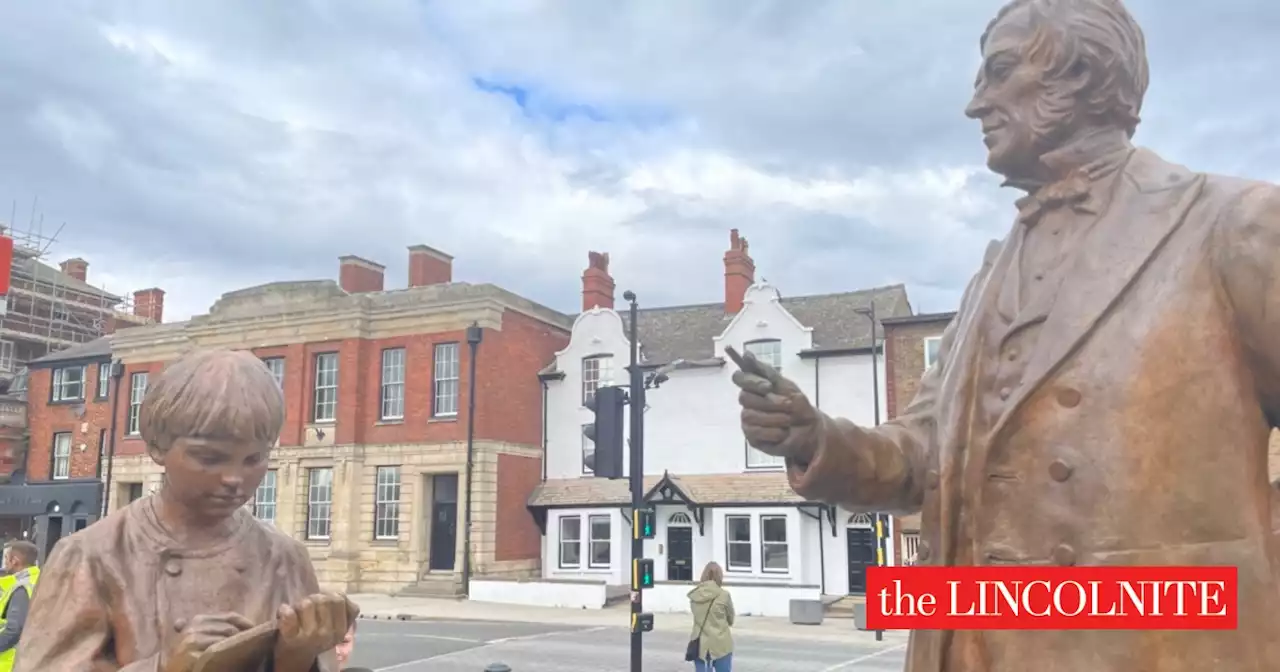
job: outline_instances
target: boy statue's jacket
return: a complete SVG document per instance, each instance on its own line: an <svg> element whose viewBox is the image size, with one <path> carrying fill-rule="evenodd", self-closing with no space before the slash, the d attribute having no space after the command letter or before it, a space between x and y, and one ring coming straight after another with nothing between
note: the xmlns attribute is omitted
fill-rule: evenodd
<svg viewBox="0 0 1280 672"><path fill-rule="evenodd" d="M311 562L303 545L257 520L243 508L232 515L233 533L226 539L204 548L185 548L165 531L156 515L152 496L139 500L59 542L44 567L18 650L15 672L156 672L160 656L180 638L180 625L200 615L236 611L256 624L273 620L280 604L292 604L321 591ZM336 659L331 652L321 657L315 672L337 672Z"/></svg>

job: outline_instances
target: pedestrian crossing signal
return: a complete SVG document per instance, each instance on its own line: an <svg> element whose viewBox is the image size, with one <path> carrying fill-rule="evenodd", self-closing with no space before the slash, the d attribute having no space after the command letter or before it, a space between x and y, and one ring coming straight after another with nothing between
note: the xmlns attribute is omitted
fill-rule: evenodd
<svg viewBox="0 0 1280 672"><path fill-rule="evenodd" d="M633 511L632 529L633 529L634 538L641 539L651 539L655 537L656 517L656 512L650 508L641 508Z"/></svg>
<svg viewBox="0 0 1280 672"><path fill-rule="evenodd" d="M651 559L637 559L633 561L633 573L632 590L637 591L645 589L654 587L654 561Z"/></svg>
<svg viewBox="0 0 1280 672"><path fill-rule="evenodd" d="M654 615L651 613L639 613L637 614L632 614L632 632L651 632L654 627Z"/></svg>

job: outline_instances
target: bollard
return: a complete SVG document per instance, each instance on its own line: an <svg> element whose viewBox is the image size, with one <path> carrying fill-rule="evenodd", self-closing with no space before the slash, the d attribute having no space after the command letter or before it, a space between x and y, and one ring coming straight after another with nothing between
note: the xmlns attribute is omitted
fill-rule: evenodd
<svg viewBox="0 0 1280 672"><path fill-rule="evenodd" d="M511 668L507 665L502 663L493 663L485 668L484 672L512 672Z"/></svg>

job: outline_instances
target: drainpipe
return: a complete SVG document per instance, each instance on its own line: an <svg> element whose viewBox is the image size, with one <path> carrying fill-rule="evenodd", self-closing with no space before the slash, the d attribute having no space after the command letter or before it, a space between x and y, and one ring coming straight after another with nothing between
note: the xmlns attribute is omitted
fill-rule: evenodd
<svg viewBox="0 0 1280 672"><path fill-rule="evenodd" d="M464 553L462 573L462 587L465 595L469 598L472 566L471 556L472 550L472 500L474 460L474 431L476 400L476 364L478 348L482 339L482 329L474 322L466 330L466 337L469 348L469 375L466 463L466 487L464 521Z"/></svg>
<svg viewBox="0 0 1280 672"><path fill-rule="evenodd" d="M542 391L542 450L541 481L546 482L548 473L547 456L549 431L548 424L548 401L549 389L547 380L540 380Z"/></svg>
<svg viewBox="0 0 1280 672"><path fill-rule="evenodd" d="M112 386L111 419L109 425L109 444L105 477L103 484L103 494L102 509L100 518L108 516L111 489L112 473L117 440L118 410L120 398L119 389L120 383L124 375L124 366L121 360L117 359L112 362L111 374Z"/></svg>

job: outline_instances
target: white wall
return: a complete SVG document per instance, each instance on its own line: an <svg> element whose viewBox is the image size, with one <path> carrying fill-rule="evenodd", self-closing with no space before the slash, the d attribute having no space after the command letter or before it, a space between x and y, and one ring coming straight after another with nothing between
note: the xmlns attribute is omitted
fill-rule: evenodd
<svg viewBox="0 0 1280 672"><path fill-rule="evenodd" d="M606 585L600 582L556 581L511 581L472 579L469 597L470 601L536 606L581 609L602 609L606 602Z"/></svg>
<svg viewBox="0 0 1280 672"><path fill-rule="evenodd" d="M817 586L753 585L740 584L727 581L724 587L730 594L733 600L736 616L760 616L787 618L790 614L790 603L791 599L817 600L821 598ZM646 612L656 613L691 614L688 593L692 587L686 584L659 584L645 592L643 605Z"/></svg>
<svg viewBox="0 0 1280 672"><path fill-rule="evenodd" d="M595 509L553 509L548 512L546 533L543 537L543 577L548 579L596 581L613 585L629 584L630 540L630 527L619 508L599 508ZM610 521L610 562L608 567L591 567L590 542L591 520L593 516L605 517ZM579 562L577 567L564 567L560 543L562 518L577 518L581 520L581 538L579 542Z"/></svg>
<svg viewBox="0 0 1280 672"><path fill-rule="evenodd" d="M723 367L673 370L667 383L649 392L645 428L645 473L657 476L668 470L674 475L739 473L747 469L747 450L740 430L737 391L730 380L735 367L730 362ZM818 359L801 359L797 353L813 346L811 330L799 324L778 302L775 289L766 285L754 285L748 292L744 309L714 341L714 355L723 357L725 344L743 351L745 343L763 339L781 340L782 370L824 411L870 426L874 420L871 355L829 356ZM553 479L582 477L582 426L592 421L592 414L582 403L582 358L612 353L612 381L626 385L629 348L621 319L615 311L598 308L578 316L568 347L557 355L557 369L565 374L562 380L548 382L547 477ZM879 375L881 418L885 417L884 364L881 359Z"/></svg>

